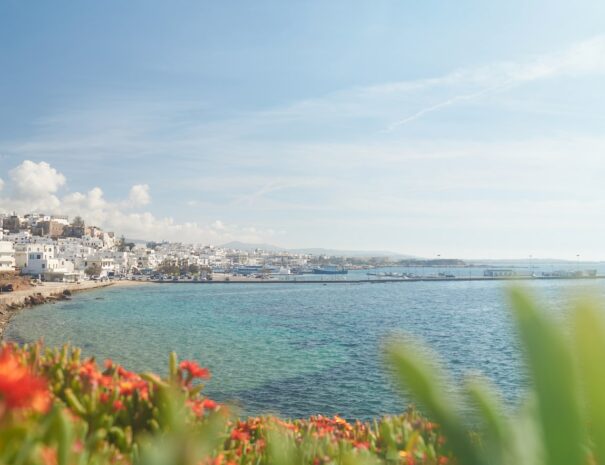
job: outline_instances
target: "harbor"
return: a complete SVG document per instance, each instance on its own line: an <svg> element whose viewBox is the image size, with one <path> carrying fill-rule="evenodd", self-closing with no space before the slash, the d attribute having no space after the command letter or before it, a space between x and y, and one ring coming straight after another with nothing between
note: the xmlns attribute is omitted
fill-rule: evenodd
<svg viewBox="0 0 605 465"><path fill-rule="evenodd" d="M372 284L395 283L430 282L462 282L487 281L579 281L601 280L605 279L605 275L595 275L593 276L452 276L448 277L434 276L429 276L405 278L389 278L383 277L360 279L337 279L330 277L324 277L312 279L304 277L293 277L280 279L274 278L236 277L228 277L221 279L204 280L186 279L158 280L147 280L147 282L159 284Z"/></svg>

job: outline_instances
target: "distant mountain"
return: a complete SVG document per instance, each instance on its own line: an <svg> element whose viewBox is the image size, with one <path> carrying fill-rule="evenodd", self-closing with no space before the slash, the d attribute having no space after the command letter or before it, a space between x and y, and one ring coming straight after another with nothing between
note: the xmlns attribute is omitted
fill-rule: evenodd
<svg viewBox="0 0 605 465"><path fill-rule="evenodd" d="M344 250L320 248L304 248L288 249L268 244L262 244L246 243L237 241L233 241L220 246L226 248L248 251L253 251L256 249L260 249L269 251L284 252L299 254L321 255L332 256L361 257L387 257L401 259L415 258L415 257L394 252L386 251L374 251Z"/></svg>
<svg viewBox="0 0 605 465"><path fill-rule="evenodd" d="M320 248L303 248L299 249L289 249L288 252L294 253L318 255L335 256L358 257L387 257L401 259L406 259L417 258L413 256L389 251L376 251L344 250Z"/></svg>

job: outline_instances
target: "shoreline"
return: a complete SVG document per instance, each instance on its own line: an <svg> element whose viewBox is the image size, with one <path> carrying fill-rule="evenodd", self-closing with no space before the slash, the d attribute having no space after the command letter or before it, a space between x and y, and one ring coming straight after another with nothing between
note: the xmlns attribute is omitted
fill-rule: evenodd
<svg viewBox="0 0 605 465"><path fill-rule="evenodd" d="M112 286L119 287L139 286L145 284L144 282L122 281L101 282L89 281L84 281L79 284L75 283L45 283L41 285L33 286L29 289L0 294L0 341L3 339L4 333L13 316L23 309L38 305L69 299L72 294L80 292L98 289Z"/></svg>
<svg viewBox="0 0 605 465"><path fill-rule="evenodd" d="M481 282L490 281L578 281L602 280L605 279L605 275L599 275L595 276L568 277L560 276L506 276L494 277L478 276L468 277L460 276L448 278L432 276L405 278L391 278L387 277L358 279L337 279L330 277L313 279L293 277L289 279L266 279L240 276L236 277L220 277L219 279L207 280L152 280L140 281L141 283L162 284L205 284L209 285L214 284L369 284L427 282L462 282L477 281Z"/></svg>

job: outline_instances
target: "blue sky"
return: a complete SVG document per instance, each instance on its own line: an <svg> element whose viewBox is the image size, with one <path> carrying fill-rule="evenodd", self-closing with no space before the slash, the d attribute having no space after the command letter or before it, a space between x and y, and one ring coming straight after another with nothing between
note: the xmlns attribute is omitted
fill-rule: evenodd
<svg viewBox="0 0 605 465"><path fill-rule="evenodd" d="M0 211L42 209L83 215L88 221L138 237L219 243L234 239L268 242L290 247L313 246L348 249L385 249L426 256L475 257L548 257L605 259L603 203L605 164L605 2L522 1L224 2L49 2L33 6L17 1L3 1L0 12Z"/></svg>

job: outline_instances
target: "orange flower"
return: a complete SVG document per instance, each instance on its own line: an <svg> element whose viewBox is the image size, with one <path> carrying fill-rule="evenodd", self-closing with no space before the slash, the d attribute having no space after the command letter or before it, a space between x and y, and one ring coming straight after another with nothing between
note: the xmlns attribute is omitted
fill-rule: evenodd
<svg viewBox="0 0 605 465"><path fill-rule="evenodd" d="M100 379L100 385L104 387L112 387L114 383L114 380L112 376L107 375L103 375Z"/></svg>
<svg viewBox="0 0 605 465"><path fill-rule="evenodd" d="M135 382L129 381L123 381L119 383L119 389L120 395L130 395L135 390L136 386Z"/></svg>
<svg viewBox="0 0 605 465"><path fill-rule="evenodd" d="M57 450L51 447L47 446L43 446L40 451L43 465L55 465L58 463Z"/></svg>
<svg viewBox="0 0 605 465"><path fill-rule="evenodd" d="M191 401L193 400L187 400L186 403L190 408L193 413L198 417L202 417L204 413L204 409L203 402L199 400Z"/></svg>
<svg viewBox="0 0 605 465"><path fill-rule="evenodd" d="M9 409L26 408L30 408L35 411L44 412L48 409L50 402L50 397L46 380L33 374L27 366L22 365L9 347L4 347L0 354L0 397Z"/></svg>

